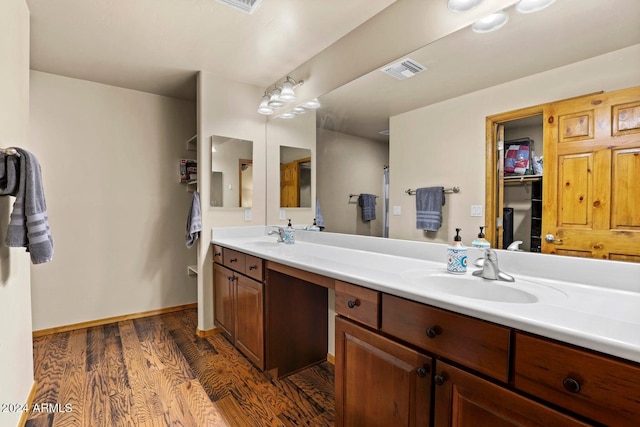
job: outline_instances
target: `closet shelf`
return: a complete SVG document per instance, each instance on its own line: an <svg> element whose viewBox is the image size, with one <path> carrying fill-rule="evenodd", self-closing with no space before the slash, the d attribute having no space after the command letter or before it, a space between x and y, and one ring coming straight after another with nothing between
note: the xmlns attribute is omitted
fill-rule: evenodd
<svg viewBox="0 0 640 427"><path fill-rule="evenodd" d="M521 176L505 176L503 179L505 184L509 183L534 182L539 181L544 176L540 175L523 175Z"/></svg>

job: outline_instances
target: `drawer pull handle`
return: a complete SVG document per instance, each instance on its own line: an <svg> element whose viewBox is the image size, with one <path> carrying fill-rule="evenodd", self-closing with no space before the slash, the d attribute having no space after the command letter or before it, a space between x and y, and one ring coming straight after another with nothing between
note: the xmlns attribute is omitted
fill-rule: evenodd
<svg viewBox="0 0 640 427"><path fill-rule="evenodd" d="M234 277L232 276L228 276L228 280L231 281L235 280L234 279Z"/></svg>
<svg viewBox="0 0 640 427"><path fill-rule="evenodd" d="M437 337L441 332L439 327L435 326L431 327L426 330L426 334L429 338L433 339Z"/></svg>
<svg viewBox="0 0 640 427"><path fill-rule="evenodd" d="M229 262L231 263L236 262L239 260L236 258L232 258L232 260L231 258Z"/></svg>
<svg viewBox="0 0 640 427"><path fill-rule="evenodd" d="M356 300L349 300L347 303L348 307L352 309L360 305L360 300L358 299L354 299Z"/></svg>
<svg viewBox="0 0 640 427"><path fill-rule="evenodd" d="M569 377L568 377L563 380L563 385L566 390L572 393L579 393L581 389L581 385L580 384L576 379Z"/></svg>
<svg viewBox="0 0 640 427"><path fill-rule="evenodd" d="M222 255L222 253L220 252L214 252L214 256L215 256L217 257Z"/></svg>
<svg viewBox="0 0 640 427"><path fill-rule="evenodd" d="M416 372L417 372L418 377L423 378L425 378L429 372L429 370L427 366L418 368Z"/></svg>
<svg viewBox="0 0 640 427"><path fill-rule="evenodd" d="M249 265L249 270L255 270L257 269L257 265L251 265L250 267Z"/></svg>
<svg viewBox="0 0 640 427"><path fill-rule="evenodd" d="M442 375L437 374L437 375L434 376L434 381L436 385L443 385L445 382L445 377Z"/></svg>

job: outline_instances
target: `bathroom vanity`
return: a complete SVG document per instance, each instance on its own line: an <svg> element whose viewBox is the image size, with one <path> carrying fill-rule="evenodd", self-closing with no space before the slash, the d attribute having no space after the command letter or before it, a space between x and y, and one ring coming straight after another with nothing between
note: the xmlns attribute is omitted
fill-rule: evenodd
<svg viewBox="0 0 640 427"><path fill-rule="evenodd" d="M472 425L636 425L640 417L640 304L637 279L640 267L634 264L615 266L615 274L600 286L613 264L573 259L538 258L540 274L533 276L521 257L541 255L499 252L502 269L516 277L514 284L492 282L470 275L455 276L444 273L445 245L310 232L298 232L296 245L284 245L265 235L265 227L213 229L214 258L215 322L254 364L274 376L282 376L327 358L328 311L335 310L336 425L432 425L437 426ZM335 307L328 307L327 290L335 293ZM470 259L483 253L470 250Z"/></svg>

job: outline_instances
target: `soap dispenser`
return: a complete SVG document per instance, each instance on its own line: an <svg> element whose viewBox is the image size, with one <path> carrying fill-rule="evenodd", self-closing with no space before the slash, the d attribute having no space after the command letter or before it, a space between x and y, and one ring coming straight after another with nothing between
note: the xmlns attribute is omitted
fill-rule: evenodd
<svg viewBox="0 0 640 427"><path fill-rule="evenodd" d="M287 220L289 221L287 226L284 231L284 243L289 244L294 244L295 242L295 231L292 225L291 220L292 219Z"/></svg>
<svg viewBox="0 0 640 427"><path fill-rule="evenodd" d="M474 239L471 246L476 248L485 249L490 248L490 243L486 240L485 235L483 232L484 226L480 226L480 232L475 240Z"/></svg>
<svg viewBox="0 0 640 427"><path fill-rule="evenodd" d="M461 236L459 234L461 230L460 228L456 228L456 235L453 242L447 246L447 253L448 257L447 266L447 272L454 274L465 274L467 270L467 248L463 245Z"/></svg>
<svg viewBox="0 0 640 427"><path fill-rule="evenodd" d="M320 231L320 229L316 222L316 218L314 218L313 221L313 225L308 228L309 231Z"/></svg>

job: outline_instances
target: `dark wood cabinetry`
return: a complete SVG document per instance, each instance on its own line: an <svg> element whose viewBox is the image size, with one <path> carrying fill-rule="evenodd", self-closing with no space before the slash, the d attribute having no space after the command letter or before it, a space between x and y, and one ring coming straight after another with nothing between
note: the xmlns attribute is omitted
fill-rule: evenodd
<svg viewBox="0 0 640 427"><path fill-rule="evenodd" d="M434 427L490 426L494 427L521 426L553 427L585 426L589 425L551 409L505 388L478 377L441 361L437 361L434 378L435 385Z"/></svg>
<svg viewBox="0 0 640 427"><path fill-rule="evenodd" d="M407 426L428 426L431 412L431 383L432 359L414 350L383 337L352 322L338 317L336 321L336 378L341 380L336 381L336 426L365 426L370 427Z"/></svg>

